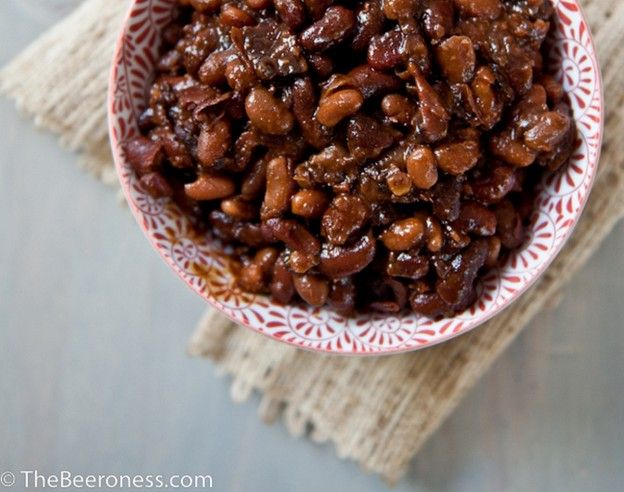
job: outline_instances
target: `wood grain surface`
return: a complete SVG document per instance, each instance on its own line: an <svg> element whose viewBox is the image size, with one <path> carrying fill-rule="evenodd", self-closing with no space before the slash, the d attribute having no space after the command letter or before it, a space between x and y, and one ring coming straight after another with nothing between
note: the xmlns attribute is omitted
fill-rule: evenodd
<svg viewBox="0 0 624 492"><path fill-rule="evenodd" d="M60 150L52 136L36 132L5 100L0 100L0 383L0 472L30 469L51 473L66 469L78 473L211 473L217 490L245 491L386 490L380 479L362 474L354 464L340 461L329 447L290 438L281 425L266 427L257 420L254 403L240 406L229 401L227 382L217 378L208 362L188 359L183 350L204 305L161 263L125 209L119 207L112 192L75 167L75 157ZM624 255L624 228L621 224L563 295L562 304L538 317L496 364L417 457L409 474L394 490L513 491L619 491L624 483ZM0 4L0 66L55 20L61 0L3 0Z"/></svg>

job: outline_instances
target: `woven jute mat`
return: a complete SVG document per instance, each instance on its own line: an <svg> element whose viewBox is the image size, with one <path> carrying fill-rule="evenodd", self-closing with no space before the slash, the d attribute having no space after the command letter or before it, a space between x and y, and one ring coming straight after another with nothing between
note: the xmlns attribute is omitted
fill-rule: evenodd
<svg viewBox="0 0 624 492"><path fill-rule="evenodd" d="M364 468L379 473L391 483L401 477L414 454L497 357L532 318L555 301L560 290L588 259L624 212L624 14L624 1L586 0L584 6L594 34L603 70L606 99L606 129L603 155L595 186L582 219L567 246L537 284L510 308L483 326L461 337L433 348L410 354L370 358L354 358L313 354L280 344L232 324L217 313L207 310L190 343L190 354L211 358L220 370L232 376L232 394L237 401L243 400L256 390L262 394L260 413L265 420L272 421L281 416L290 432L296 435L308 434L314 441L333 441L339 456L358 461ZM44 34L0 72L0 89L16 101L17 105L39 125L58 134L63 145L81 153L83 163L100 179L114 184L115 179L108 147L105 104L109 66L113 47L127 4L127 0L88 0L71 15Z"/></svg>

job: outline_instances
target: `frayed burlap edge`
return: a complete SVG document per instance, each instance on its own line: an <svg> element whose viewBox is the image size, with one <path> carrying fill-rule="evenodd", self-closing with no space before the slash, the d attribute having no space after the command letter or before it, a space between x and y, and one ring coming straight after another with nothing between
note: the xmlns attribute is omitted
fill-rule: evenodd
<svg viewBox="0 0 624 492"><path fill-rule="evenodd" d="M597 0L584 2L587 15L593 27L603 68L607 107L605 143L601 168L587 210L568 245L538 283L509 309L479 329L445 344L412 354L363 359L311 354L277 343L234 325L214 311L207 311L189 345L190 354L211 357L221 372L233 375L232 392L235 401L245 400L255 389L262 393L260 412L264 420L271 421L282 416L290 432L297 436L307 433L313 441L333 441L340 456L358 461L365 469L379 473L392 483L402 475L415 452L456 406L461 398L536 313L555 302L561 289L587 260L623 213L624 203L624 140L618 137L624 130L622 87L624 83L624 58L621 47L624 41L624 4L612 5ZM116 182L108 148L106 128L106 87L113 46L127 2L123 0L87 0L77 11L48 31L0 72L0 90L15 100L18 106L40 126L59 134L62 145L81 153L83 164L100 179L110 183Z"/></svg>
<svg viewBox="0 0 624 492"><path fill-rule="evenodd" d="M106 120L106 103L108 79L114 46L128 2L124 0L89 0L80 5L76 11L43 34L0 72L0 91L15 100L18 109L33 118L35 125L58 134L61 145L67 149L80 152L80 163L98 178L109 184L116 184L117 180L112 163Z"/></svg>

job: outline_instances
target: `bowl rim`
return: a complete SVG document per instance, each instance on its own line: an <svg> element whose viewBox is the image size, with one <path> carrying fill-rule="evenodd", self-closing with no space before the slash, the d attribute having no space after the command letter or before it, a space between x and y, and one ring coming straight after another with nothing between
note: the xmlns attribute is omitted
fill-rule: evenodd
<svg viewBox="0 0 624 492"><path fill-rule="evenodd" d="M599 96L599 119L597 137L597 150L595 156L593 169L588 179L587 192L579 206L570 226L565 232L562 239L552 249L548 256L536 270L536 274L525 282L514 292L512 297L494 308L472 325L436 338L419 345L407 347L403 346L383 348L377 351L337 350L323 347L309 346L275 336L257 328L247 319L238 319L222 308L214 298L201 292L190 283L171 259L166 256L142 222L143 214L131 198L129 188L122 178L122 164L124 160L120 152L121 144L115 136L113 108L115 100L117 62L125 44L125 36L129 22L136 6L146 0L131 0L124 15L120 30L116 38L111 67L109 71L107 101L106 105L108 134L116 173L125 199L137 224L148 241L164 262L192 291L216 310L236 324L241 325L267 338L308 352L357 357L379 356L413 352L432 347L468 333L484 324L508 308L533 287L558 256L571 237L586 208L599 168L604 135L605 115L605 103L603 79L594 37L580 0L566 0L576 7L581 18L587 27L588 44L591 48L590 58L596 78L596 90ZM556 7L563 0L549 0ZM458 318L453 315L449 320Z"/></svg>

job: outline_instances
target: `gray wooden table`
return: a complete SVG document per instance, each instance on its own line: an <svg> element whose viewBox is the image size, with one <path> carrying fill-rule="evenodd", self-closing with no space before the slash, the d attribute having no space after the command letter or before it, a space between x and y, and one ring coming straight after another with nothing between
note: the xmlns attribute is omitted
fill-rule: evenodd
<svg viewBox="0 0 624 492"><path fill-rule="evenodd" d="M245 491L386 490L386 486L376 477L363 474L356 465L338 460L332 448L289 437L282 425L266 426L257 421L255 404L235 405L229 399L227 381L217 378L209 362L186 358L185 345L204 304L179 281L153 252L128 213L117 205L114 193L74 166L76 158L59 149L53 137L36 131L6 100L0 100L0 451L0 472L37 469L41 472L111 473L212 474L216 490ZM516 491L621 491L624 483L624 227L619 226L581 274L567 287L562 304L539 317L497 363L418 456L406 477L395 490ZM69 0L1 0L0 5L0 65L4 63L55 20Z"/></svg>

